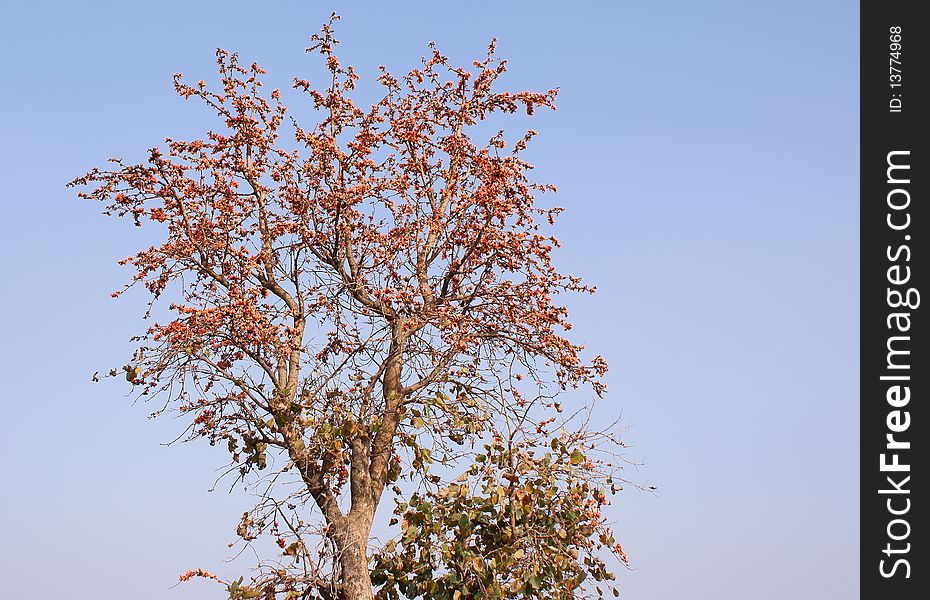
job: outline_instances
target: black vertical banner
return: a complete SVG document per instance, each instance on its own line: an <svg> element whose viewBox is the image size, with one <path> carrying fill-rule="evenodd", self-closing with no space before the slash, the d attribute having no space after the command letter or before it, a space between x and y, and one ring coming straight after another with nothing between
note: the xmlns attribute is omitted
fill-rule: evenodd
<svg viewBox="0 0 930 600"><path fill-rule="evenodd" d="M928 103L926 79L930 76L930 62L927 58L928 23L918 18L919 2L861 2L861 199L861 293L861 535L860 560L862 597L901 600L930 597L930 565L921 559L926 556L928 495L930 476L926 467L930 456L930 413L925 406L930 392L930 362L923 349L928 332L925 302L930 302L930 294L923 298L930 267L927 257L928 216L926 130Z"/></svg>

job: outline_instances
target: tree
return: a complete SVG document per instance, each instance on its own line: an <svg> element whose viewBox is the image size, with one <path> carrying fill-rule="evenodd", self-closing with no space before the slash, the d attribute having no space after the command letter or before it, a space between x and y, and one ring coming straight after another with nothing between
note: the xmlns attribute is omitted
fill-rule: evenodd
<svg viewBox="0 0 930 600"><path fill-rule="evenodd" d="M561 209L537 207L535 197L555 187L534 182L522 154L535 131L509 143L502 132L476 143L482 122L517 111L553 108L556 91L511 93L494 89L507 64L496 58L494 45L468 69L455 67L434 47L420 67L397 79L381 67L382 99L365 110L351 100L358 76L336 58L331 20L307 50L322 57L329 74L322 90L299 78L292 86L306 95L322 119L311 129L293 123L293 142L282 142L286 111L278 89L264 94L259 65L243 66L235 54L217 51L221 89L173 78L179 95L200 100L218 116L223 128L195 141L166 140L166 150L153 149L141 165L116 160L73 181L81 197L104 203L104 214L155 227L162 241L120 262L135 269L130 285L144 286L153 303L164 296L166 321L153 323L140 337L124 375L142 397L156 397L190 418L187 436L227 445L235 480L263 489L259 504L243 515L236 534L265 553L272 540L278 545L247 580L224 581L231 598L392 598L575 597L603 592L598 582L614 580L607 559L627 560L601 513L609 493L620 489L616 430L588 428L589 409L563 410L563 391L579 388L603 395L604 359L583 360L583 348L564 337L571 326L557 296L567 292L594 292L577 278L560 273L550 259L558 240L547 233ZM395 496L391 539L375 548L371 529L386 490ZM181 577L219 577L196 569Z"/></svg>

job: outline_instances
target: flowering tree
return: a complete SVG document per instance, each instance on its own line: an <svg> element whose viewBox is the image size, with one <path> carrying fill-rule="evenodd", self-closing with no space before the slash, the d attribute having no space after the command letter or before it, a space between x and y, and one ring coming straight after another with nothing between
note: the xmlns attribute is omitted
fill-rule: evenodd
<svg viewBox="0 0 930 600"><path fill-rule="evenodd" d="M507 63L495 57L494 45L468 69L455 67L437 50L401 79L381 68L382 100L363 110L351 100L358 76L336 58L331 23L311 39L331 75L321 90L298 78L294 83L322 117L309 129L293 123L293 142L282 142L286 111L277 90L264 94L259 65L243 66L235 54L217 51L221 89L175 77L175 88L183 98L196 98L215 111L223 128L195 141L170 140L140 165L117 160L74 180L81 197L103 202L106 213L156 227L163 241L124 260L153 301L165 296L169 317L145 330L124 376L138 391L190 416L189 436L225 444L231 456L230 475L262 490L260 503L243 515L236 534L268 556L248 578L225 582L199 569L183 575L211 577L226 585L230 598L469 598L525 596L567 598L604 593L614 578L605 560L627 561L601 514L608 494L620 488L612 429L589 429L586 410L563 410L563 390L585 387L601 397L606 364L599 356L587 361L564 333L571 328L558 294L594 291L554 268L550 255L559 242L544 233L560 210L537 207L535 196L555 188L531 181L522 154L534 131L509 144L502 132L479 144L474 133L481 122L502 114L553 107L556 91L508 93L494 88ZM394 496L391 539L375 544L370 532L385 491Z"/></svg>

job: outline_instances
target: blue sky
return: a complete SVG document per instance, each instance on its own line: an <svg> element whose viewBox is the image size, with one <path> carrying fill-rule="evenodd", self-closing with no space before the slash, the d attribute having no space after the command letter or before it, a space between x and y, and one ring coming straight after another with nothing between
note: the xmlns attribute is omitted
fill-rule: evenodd
<svg viewBox="0 0 930 600"><path fill-rule="evenodd" d="M128 336L140 329L141 295L109 300L126 276L114 263L141 244L134 229L107 220L64 188L65 182L112 155L137 158L167 135L183 137L204 129L204 113L173 95L171 72L210 80L217 45L259 61L277 86L314 70L302 49L332 9L344 16L338 27L343 61L358 66L365 89L380 62L398 71L415 66L430 39L463 64L481 52L492 35L512 67L506 81L512 89L560 87L559 110L535 120L537 173L560 186L562 265L598 285L599 295L572 301L576 338L607 357L613 368L604 413L623 413L632 458L645 464L628 477L661 488L658 495L629 491L614 504L612 516L635 569L620 574L626 599L823 600L856 597L858 589L858 8L847 1L432 3L258 2L20 3L7 7L0 31L4 65L1 246L6 260L0 298L4 434L0 439L5 465L0 510L6 519L0 564L5 596L36 598L82 597L155 599L224 598L223 590L200 581L168 590L188 567L230 572L227 547L247 498L209 490L224 455L204 444L163 447L180 430L180 421L145 419L151 407L132 404L119 384L91 384L89 375L126 359Z"/></svg>

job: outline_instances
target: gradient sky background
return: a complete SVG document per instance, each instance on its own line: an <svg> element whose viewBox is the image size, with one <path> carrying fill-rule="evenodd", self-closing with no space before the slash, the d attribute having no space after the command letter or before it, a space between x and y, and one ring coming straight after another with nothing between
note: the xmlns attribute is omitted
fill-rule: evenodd
<svg viewBox="0 0 930 600"><path fill-rule="evenodd" d="M606 3L278 2L8 2L0 28L3 66L0 243L5 260L0 301L3 408L0 576L4 598L224 599L222 588L200 580L169 589L188 567L231 573L223 561L245 498L207 490L226 454L203 444L162 447L180 428L179 421L145 419L151 407L130 405L123 384L89 382L92 373L126 361L129 335L141 329L141 294L108 299L128 275L114 264L142 244L133 227L101 218L97 207L77 201L63 184L112 155L138 159L167 135L183 137L213 125L199 108L174 96L170 73L211 80L214 48L221 45L265 66L270 82L286 88L292 76L318 72L301 50L332 9L344 15L338 27L343 61L358 66L364 90L380 62L400 72L416 65L431 39L460 64L481 53L491 35L510 62L509 88L561 88L558 112L540 115L534 156L539 176L560 186L556 203L568 208L561 222L561 264L599 286L598 296L571 301L578 339L604 354L613 366L604 413L623 413L633 458L646 464L629 478L661 487L658 496L632 491L620 496L612 512L635 569L620 574L626 599L825 600L858 596L858 8L846 1L622 1Z"/></svg>

